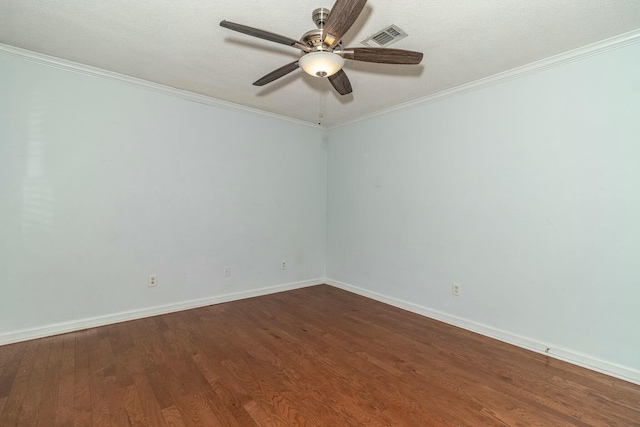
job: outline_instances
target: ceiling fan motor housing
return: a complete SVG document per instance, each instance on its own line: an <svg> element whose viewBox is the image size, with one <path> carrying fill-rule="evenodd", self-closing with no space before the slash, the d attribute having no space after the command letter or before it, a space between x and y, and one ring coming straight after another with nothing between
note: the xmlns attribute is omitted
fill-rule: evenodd
<svg viewBox="0 0 640 427"><path fill-rule="evenodd" d="M317 51L333 51L342 49L342 40L333 48L329 48L329 46L322 41L322 29L314 29L307 32L301 37L300 42L305 45L310 47L312 52Z"/></svg>
<svg viewBox="0 0 640 427"><path fill-rule="evenodd" d="M310 30L301 37L300 42L305 45L310 47L313 51L328 51L341 50L342 46L341 40L334 48L330 48L327 44L322 42L322 35L324 26L330 14L330 9L324 8L316 8L312 14L312 19L318 29Z"/></svg>

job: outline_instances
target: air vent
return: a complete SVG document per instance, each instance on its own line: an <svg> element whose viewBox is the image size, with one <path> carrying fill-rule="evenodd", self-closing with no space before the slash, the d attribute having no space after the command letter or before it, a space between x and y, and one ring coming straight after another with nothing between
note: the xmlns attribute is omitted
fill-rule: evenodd
<svg viewBox="0 0 640 427"><path fill-rule="evenodd" d="M375 33L366 39L361 42L364 45L370 47L386 47L408 36L406 33L398 27L394 25L390 25L392 26L387 27L382 30Z"/></svg>

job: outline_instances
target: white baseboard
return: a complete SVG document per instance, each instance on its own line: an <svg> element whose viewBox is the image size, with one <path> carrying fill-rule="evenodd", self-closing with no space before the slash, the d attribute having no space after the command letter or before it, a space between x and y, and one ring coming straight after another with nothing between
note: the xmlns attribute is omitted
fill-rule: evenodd
<svg viewBox="0 0 640 427"><path fill-rule="evenodd" d="M506 331L425 307L399 299L330 279L326 279L324 283L360 295L430 318L504 342L538 353L617 378L640 385L640 371L605 361L571 350L550 345Z"/></svg>
<svg viewBox="0 0 640 427"><path fill-rule="evenodd" d="M8 344L55 335L122 322L217 304L322 284L326 284L388 304L415 313L529 350L640 385L640 371L605 361L574 351L549 345L532 339L465 319L382 294L330 279L318 279L310 280L233 293L153 307L43 326L0 334L0 345Z"/></svg>
<svg viewBox="0 0 640 427"><path fill-rule="evenodd" d="M297 282L240 292L186 301L177 303L134 310L55 324L9 332L0 334L0 345L2 345L66 333L132 320L175 312L259 296L317 285L325 283L324 279L315 279Z"/></svg>

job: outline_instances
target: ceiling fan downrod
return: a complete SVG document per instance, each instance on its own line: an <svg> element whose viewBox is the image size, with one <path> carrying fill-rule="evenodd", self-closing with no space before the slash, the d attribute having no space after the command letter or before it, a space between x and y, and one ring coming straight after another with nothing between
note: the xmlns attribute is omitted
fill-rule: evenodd
<svg viewBox="0 0 640 427"><path fill-rule="evenodd" d="M318 29L323 29L326 22L328 18L330 11L329 9L325 8L318 8L313 11L312 15L312 19Z"/></svg>

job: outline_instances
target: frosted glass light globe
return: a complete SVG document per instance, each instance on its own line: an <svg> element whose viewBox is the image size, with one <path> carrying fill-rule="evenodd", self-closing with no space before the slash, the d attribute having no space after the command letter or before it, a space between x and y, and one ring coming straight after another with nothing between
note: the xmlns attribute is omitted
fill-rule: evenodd
<svg viewBox="0 0 640 427"><path fill-rule="evenodd" d="M340 56L334 53L321 51L322 52L313 52L303 55L298 62L299 65L306 73L315 77L328 77L340 71L344 65L344 59Z"/></svg>

